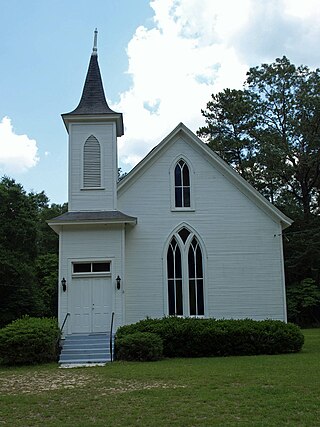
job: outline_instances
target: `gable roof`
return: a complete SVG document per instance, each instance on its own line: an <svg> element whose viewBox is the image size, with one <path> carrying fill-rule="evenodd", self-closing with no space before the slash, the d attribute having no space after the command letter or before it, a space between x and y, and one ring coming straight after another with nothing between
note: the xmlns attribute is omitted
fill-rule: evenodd
<svg viewBox="0 0 320 427"><path fill-rule="evenodd" d="M126 190L161 154L163 151L179 137L183 137L194 147L200 151L205 158L212 163L215 168L233 184L256 205L275 220L281 223L283 229L291 225L293 221L271 203L256 190L230 166L223 160L201 140L188 128L181 122L176 128L145 156L118 184L118 194Z"/></svg>
<svg viewBox="0 0 320 427"><path fill-rule="evenodd" d="M118 113L112 110L107 103L103 86L98 60L96 44L97 30L95 32L95 42L91 56L82 94L79 104L74 110L68 113L62 114L63 121L68 129L67 125L70 120L79 119L90 116L97 118L107 117L116 121L117 132L117 136L121 136L124 132L123 119L122 113Z"/></svg>

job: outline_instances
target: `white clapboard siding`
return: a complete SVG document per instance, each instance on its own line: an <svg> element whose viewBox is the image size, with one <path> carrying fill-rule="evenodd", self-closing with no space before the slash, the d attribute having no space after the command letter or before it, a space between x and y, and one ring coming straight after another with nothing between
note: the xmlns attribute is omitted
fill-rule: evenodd
<svg viewBox="0 0 320 427"><path fill-rule="evenodd" d="M206 316L220 318L243 318L248 317L256 319L272 318L285 320L285 308L280 224L263 211L224 176L214 168L212 162L205 158L198 149L182 138L177 138L173 143L168 145L147 169L127 186L122 187L118 195L118 207L127 214L138 217L138 225L126 231L126 323L131 323L147 316L160 317L167 314L166 254L165 247L172 233L180 224L184 224L196 232L203 249L205 274ZM172 182L169 172L174 160L183 157L191 166L193 210L179 211L171 209L172 191Z"/></svg>
<svg viewBox="0 0 320 427"><path fill-rule="evenodd" d="M72 283L72 262L77 261L104 261L106 260L111 262L111 272L110 272L112 291L112 311L116 312L115 323L115 328L123 323L123 295L122 290L117 291L115 287L115 279L118 275L124 277L122 255L124 251L123 244L124 240L123 235L124 230L122 225L101 225L79 226L63 226L63 231L60 236L60 276L66 278L68 292L61 292L61 286L59 286L59 319L60 325L63 320L65 315L72 310L72 302L69 298L70 294L69 287Z"/></svg>
<svg viewBox="0 0 320 427"><path fill-rule="evenodd" d="M90 123L80 123L70 124L69 130L69 211L78 211L111 210L116 209L117 156L116 145L115 123Z"/></svg>

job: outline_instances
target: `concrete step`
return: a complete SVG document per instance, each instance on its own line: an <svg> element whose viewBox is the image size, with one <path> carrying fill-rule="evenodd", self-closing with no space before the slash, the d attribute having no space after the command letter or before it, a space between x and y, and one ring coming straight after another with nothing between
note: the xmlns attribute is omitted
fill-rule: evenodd
<svg viewBox="0 0 320 427"><path fill-rule="evenodd" d="M93 349L84 348L81 348L77 349L63 349L63 353L64 355L71 354L110 354L110 349L99 348Z"/></svg>
<svg viewBox="0 0 320 427"><path fill-rule="evenodd" d="M106 363L111 361L110 348L110 334L73 334L65 337L61 342L62 348L59 361L60 365L69 364L74 365L78 364L95 363Z"/></svg>
<svg viewBox="0 0 320 427"><path fill-rule="evenodd" d="M72 345L68 344L63 345L63 351L68 350L79 350L83 349L95 351L96 350L102 349L106 351L107 351L110 349L110 345L108 344L102 344L92 345L84 343L80 343L76 345Z"/></svg>
<svg viewBox="0 0 320 427"><path fill-rule="evenodd" d="M95 364L105 364L109 362L110 362L110 360L102 359L72 359L65 361L61 362L61 361L59 362L61 366L68 365L76 365Z"/></svg>
<svg viewBox="0 0 320 427"><path fill-rule="evenodd" d="M95 344L99 344L110 343L110 338L108 337L103 338L105 339L68 339L68 337L67 337L61 341L64 343L67 343L71 345L76 345L79 343Z"/></svg>
<svg viewBox="0 0 320 427"><path fill-rule="evenodd" d="M63 361L74 359L80 359L78 360L89 359L94 360L99 359L110 360L110 355L108 355L101 353L103 354L79 354L65 355L61 355L60 360L60 362Z"/></svg>

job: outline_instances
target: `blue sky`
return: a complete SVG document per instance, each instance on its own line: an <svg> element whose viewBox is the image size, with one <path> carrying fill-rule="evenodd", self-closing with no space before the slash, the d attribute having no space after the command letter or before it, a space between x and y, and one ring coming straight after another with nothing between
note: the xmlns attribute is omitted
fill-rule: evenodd
<svg viewBox="0 0 320 427"><path fill-rule="evenodd" d="M100 67L109 104L114 110L124 112L125 136L119 139L119 162L122 169L128 171L155 145L181 121L195 131L203 124L201 112L212 93L227 87L241 88L248 67L271 61L286 54L292 62L314 68L320 65L319 39L320 3L316 0L197 0L27 0L0 0L1 11L0 20L0 176L6 174L22 184L27 191L44 191L53 203L67 202L67 136L60 115L75 108L80 98L92 48L94 28L98 28L98 51Z"/></svg>

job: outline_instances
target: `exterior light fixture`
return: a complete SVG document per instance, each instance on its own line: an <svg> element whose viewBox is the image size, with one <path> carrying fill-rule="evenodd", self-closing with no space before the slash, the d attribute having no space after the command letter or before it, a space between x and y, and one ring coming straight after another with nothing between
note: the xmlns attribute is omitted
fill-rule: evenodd
<svg viewBox="0 0 320 427"><path fill-rule="evenodd" d="M67 287L66 282L66 280L63 276L63 280L62 278L61 283L63 292L66 292Z"/></svg>
<svg viewBox="0 0 320 427"><path fill-rule="evenodd" d="M121 283L121 279L119 275L118 275L116 279L116 284L117 290L120 290Z"/></svg>

